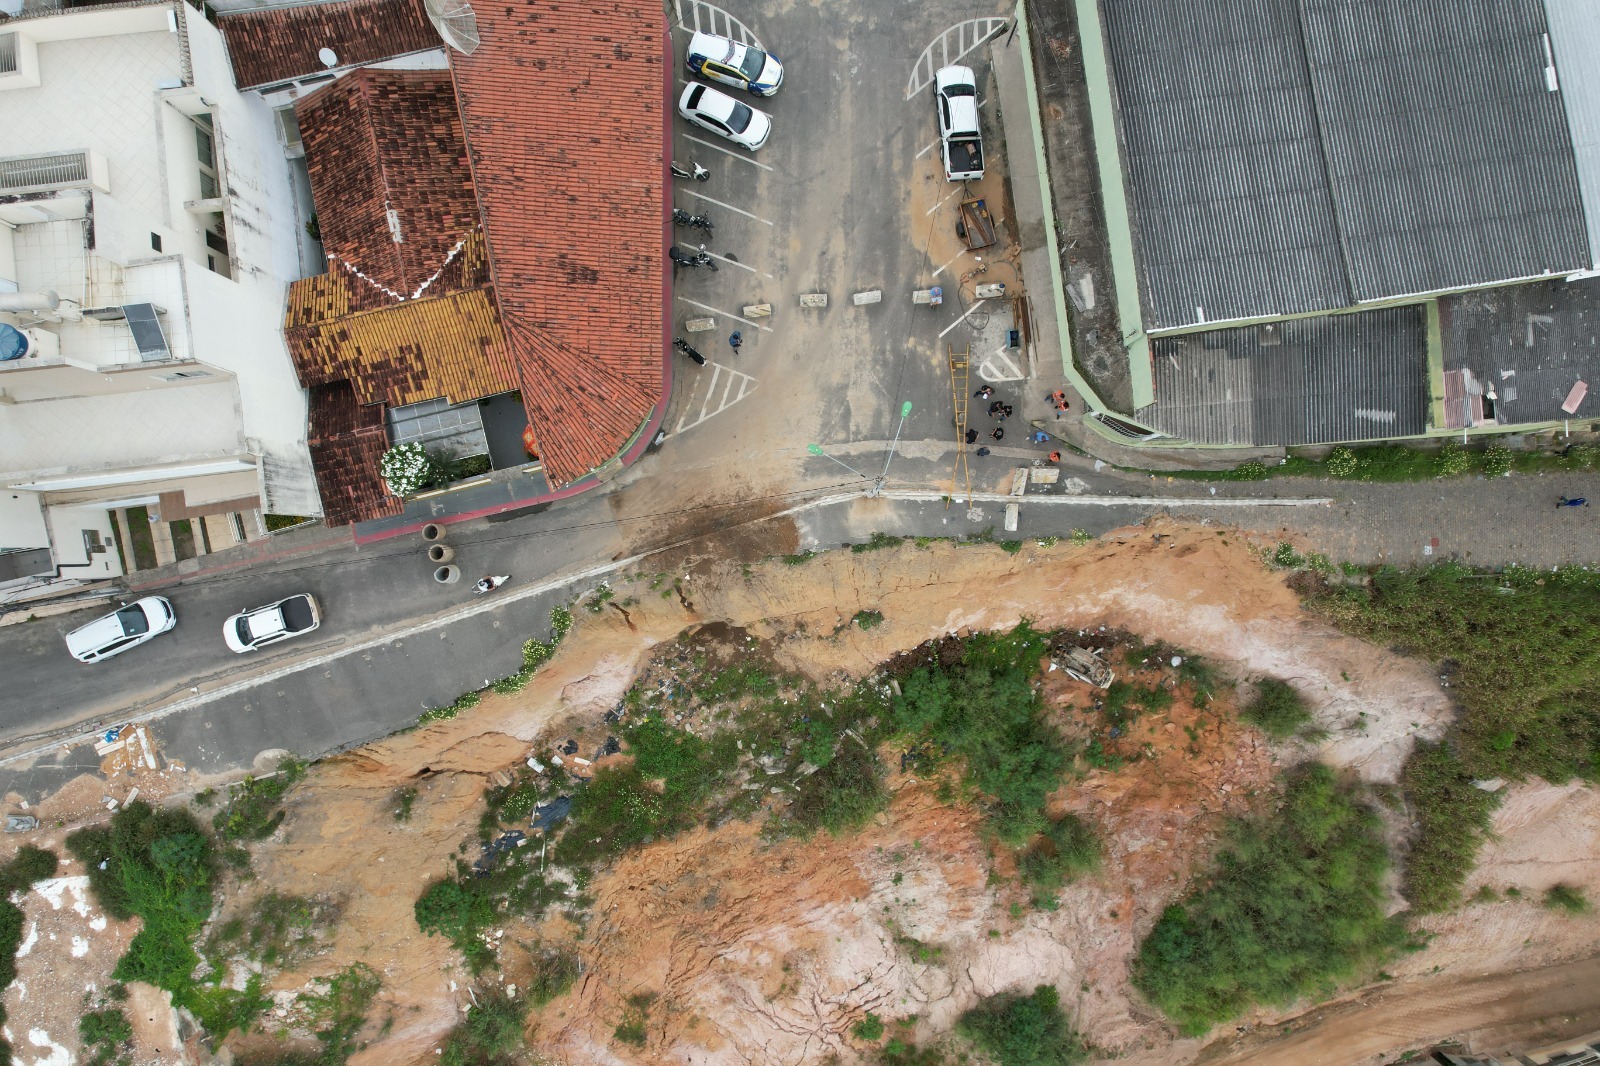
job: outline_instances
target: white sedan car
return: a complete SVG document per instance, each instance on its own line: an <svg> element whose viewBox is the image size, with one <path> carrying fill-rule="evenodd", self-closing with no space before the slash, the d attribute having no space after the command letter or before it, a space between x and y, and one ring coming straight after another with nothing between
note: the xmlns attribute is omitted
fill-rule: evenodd
<svg viewBox="0 0 1600 1066"><path fill-rule="evenodd" d="M310 594L298 594L270 604L233 615L224 622L223 634L226 645L235 653L245 653L279 641L311 632L320 626L320 616L317 603Z"/></svg>
<svg viewBox="0 0 1600 1066"><path fill-rule="evenodd" d="M679 101L679 112L691 123L718 134L751 151L761 148L766 142L771 131L770 115L751 107L712 87L697 82L687 85Z"/></svg>

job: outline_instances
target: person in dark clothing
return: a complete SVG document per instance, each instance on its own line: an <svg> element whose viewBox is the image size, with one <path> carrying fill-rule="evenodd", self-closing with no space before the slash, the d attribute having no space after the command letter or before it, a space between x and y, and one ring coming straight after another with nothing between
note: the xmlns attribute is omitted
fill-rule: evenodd
<svg viewBox="0 0 1600 1066"><path fill-rule="evenodd" d="M971 444L975 443L978 437L978 432L974 429L968 429L965 434L965 440L967 444Z"/></svg>
<svg viewBox="0 0 1600 1066"><path fill-rule="evenodd" d="M1003 439L1004 435L1004 429L1000 427L996 427L991 434L991 436L994 440L999 441Z"/></svg>
<svg viewBox="0 0 1600 1066"><path fill-rule="evenodd" d="M986 447L979 447L975 454L980 457L991 455L990 449Z"/></svg>
<svg viewBox="0 0 1600 1066"><path fill-rule="evenodd" d="M985 385L978 390L974 395L979 398L984 399L988 399L993 396L994 390L991 386Z"/></svg>
<svg viewBox="0 0 1600 1066"><path fill-rule="evenodd" d="M1560 497L1557 507L1568 507L1589 506L1586 498L1569 498L1564 495Z"/></svg>
<svg viewBox="0 0 1600 1066"><path fill-rule="evenodd" d="M1014 409L1012 405L1004 405L1002 408L1003 415L1006 417L1010 417L1014 413Z"/></svg>
<svg viewBox="0 0 1600 1066"><path fill-rule="evenodd" d="M1004 406L1002 402L998 400L995 400L989 405L988 412L991 416L995 415L1002 410Z"/></svg>

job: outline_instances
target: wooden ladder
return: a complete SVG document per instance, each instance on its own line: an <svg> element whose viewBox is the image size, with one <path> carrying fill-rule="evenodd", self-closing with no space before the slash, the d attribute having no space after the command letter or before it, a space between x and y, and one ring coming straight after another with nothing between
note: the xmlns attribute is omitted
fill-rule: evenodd
<svg viewBox="0 0 1600 1066"><path fill-rule="evenodd" d="M957 447L951 492L946 499L947 510L951 500L960 493L964 493L967 507L971 508L971 480L968 462L968 447L966 439L968 427L968 412L970 397L970 342L958 353L951 344L947 344L947 355L949 366Z"/></svg>

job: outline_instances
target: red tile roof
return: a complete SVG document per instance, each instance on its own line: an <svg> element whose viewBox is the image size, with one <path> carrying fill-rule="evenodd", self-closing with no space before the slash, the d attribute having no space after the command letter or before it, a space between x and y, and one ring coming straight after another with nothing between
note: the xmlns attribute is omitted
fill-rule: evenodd
<svg viewBox="0 0 1600 1066"><path fill-rule="evenodd" d="M390 494L379 473L379 461L389 445L383 407L360 404L348 381L312 386L309 397L309 452L320 490L326 524L334 526L398 515L403 509L402 501Z"/></svg>
<svg viewBox="0 0 1600 1066"><path fill-rule="evenodd" d="M501 319L519 370L524 405L543 448L546 474L554 485L573 482L618 454L662 399L664 367L666 70L668 31L661 3L643 0L500 0L475 6L481 46L470 56L449 52L486 237Z"/></svg>
<svg viewBox="0 0 1600 1066"><path fill-rule="evenodd" d="M295 110L305 150L311 188L325 252L394 296L419 296L461 240L479 221L460 121L448 72L360 69L300 101Z"/></svg>
<svg viewBox="0 0 1600 1066"><path fill-rule="evenodd" d="M370 63L398 56L442 47L442 39L423 13L421 0L345 0L335 3L322 3L222 14L216 19L226 41L238 88L247 89L326 72L318 53L325 47L334 51L340 68Z"/></svg>

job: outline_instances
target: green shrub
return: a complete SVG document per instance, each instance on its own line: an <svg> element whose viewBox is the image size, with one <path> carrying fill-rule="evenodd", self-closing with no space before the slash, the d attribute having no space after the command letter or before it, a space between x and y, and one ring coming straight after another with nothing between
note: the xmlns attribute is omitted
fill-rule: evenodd
<svg viewBox="0 0 1600 1066"><path fill-rule="evenodd" d="M1485 449L1481 456L1480 467L1486 476L1498 477L1509 473L1512 463L1512 452L1503 445L1495 444Z"/></svg>
<svg viewBox="0 0 1600 1066"><path fill-rule="evenodd" d="M645 1046L647 1038L648 1009L655 997L652 993L637 993L629 996L623 1018L614 1031L614 1037L619 1041L641 1048Z"/></svg>
<svg viewBox="0 0 1600 1066"><path fill-rule="evenodd" d="M283 821L285 814L279 803L289 789L304 776L309 765L290 755L280 761L275 775L259 778L248 776L231 792L227 805L213 817L213 826L222 840L259 840L270 836Z"/></svg>
<svg viewBox="0 0 1600 1066"><path fill-rule="evenodd" d="M78 1028L80 1039L87 1053L86 1066L106 1066L112 1062L119 1051L132 1041L133 1029L127 1017L121 1009L112 1007L84 1012L78 1019Z"/></svg>
<svg viewBox="0 0 1600 1066"><path fill-rule="evenodd" d="M1244 462L1230 472L1232 480L1250 481L1265 480L1269 475L1269 471L1264 463L1254 460Z"/></svg>
<svg viewBox="0 0 1600 1066"><path fill-rule="evenodd" d="M1292 543L1285 541L1278 544L1271 557L1272 562L1277 566L1287 569L1297 569L1304 565L1306 561L1305 557L1298 552Z"/></svg>
<svg viewBox="0 0 1600 1066"><path fill-rule="evenodd" d="M1327 471L1333 478L1348 479L1355 477L1360 464L1355 452L1347 447L1341 446L1333 449L1326 461Z"/></svg>
<svg viewBox="0 0 1600 1066"><path fill-rule="evenodd" d="M880 1039L886 1030L881 1018L870 1012L852 1026L852 1033L858 1039L869 1042L874 1042Z"/></svg>
<svg viewBox="0 0 1600 1066"><path fill-rule="evenodd" d="M52 851L24 843L18 850L15 856L0 869L0 899L8 898L12 892L25 892L35 883L55 876L59 862L57 855Z"/></svg>
<svg viewBox="0 0 1600 1066"><path fill-rule="evenodd" d="M528 981L528 997L533 1007L542 1007L567 992L582 972L582 964L577 955L571 952L553 948L535 949L532 954L533 969Z"/></svg>
<svg viewBox="0 0 1600 1066"><path fill-rule="evenodd" d="M888 803L888 792L883 786L876 757L865 746L851 739L842 744L837 755L832 756L818 771L801 779L789 813L803 833L823 829L835 835L860 828Z"/></svg>
<svg viewBox="0 0 1600 1066"><path fill-rule="evenodd" d="M326 992L301 994L297 1002L306 1013L308 1021L322 1047L321 1053L316 1060L320 1066L339 1066L360 1049L357 1038L366 1021L367 1012L381 987L381 981L375 972L360 962L351 964L327 980Z"/></svg>
<svg viewBox="0 0 1600 1066"><path fill-rule="evenodd" d="M1402 892L1417 913L1431 913L1449 909L1461 901L1461 886L1474 865L1477 853L1489 831L1493 812L1499 801L1494 794L1478 789L1458 758L1445 746L1418 743L1402 770L1401 784L1419 829L1404 860Z"/></svg>
<svg viewBox="0 0 1600 1066"><path fill-rule="evenodd" d="M1275 739L1281 741L1293 737L1312 717L1298 691L1284 681L1273 678L1261 678L1256 682L1254 697L1240 710L1241 717Z"/></svg>
<svg viewBox="0 0 1600 1066"><path fill-rule="evenodd" d="M1134 984L1193 1037L1257 1004L1283 1005L1303 995L1326 995L1339 982L1383 962L1405 941L1403 924L1385 916L1384 878L1388 863L1379 820L1324 766L1315 763L1289 774L1281 809L1266 817L1234 823L1208 880L1166 911L1141 945L1134 969Z"/></svg>
<svg viewBox="0 0 1600 1066"><path fill-rule="evenodd" d="M956 1029L1001 1066L1072 1066L1087 1059L1090 1052L1061 1009L1057 991L1053 986L1040 984L1031 995L1008 993L987 997L960 1017Z"/></svg>
<svg viewBox="0 0 1600 1066"><path fill-rule="evenodd" d="M890 708L894 730L931 743L965 760L964 778L987 797L990 828L1006 843L1019 846L1044 828L1043 806L1047 795L1057 787L1068 758L1060 733L1042 716L1040 699L1031 682L1049 642L1024 622L1008 634L975 634L962 645L960 659L936 669L920 666L902 680L902 694L893 699Z"/></svg>
<svg viewBox="0 0 1600 1066"><path fill-rule="evenodd" d="M852 553L863 553L899 545L905 538L875 531L867 542L854 544L851 548Z"/></svg>
<svg viewBox="0 0 1600 1066"><path fill-rule="evenodd" d="M1563 884L1556 884L1545 891L1542 904L1548 909L1562 911L1571 914L1583 914L1591 911L1591 905L1581 888Z"/></svg>
<svg viewBox="0 0 1600 1066"><path fill-rule="evenodd" d="M517 1061L517 1054L524 1046L524 1025L528 1008L526 1002L510 998L503 990L496 988L478 994L474 1005L470 1007L466 1017L446 1038L439 1060L441 1066L500 1066Z"/></svg>
<svg viewBox="0 0 1600 1066"><path fill-rule="evenodd" d="M1033 889L1036 906L1052 906L1061 889L1069 882L1096 869L1100 863L1101 851L1099 841L1090 827L1075 815L1068 814L1051 822L1043 834L1019 857L1018 866L1022 880Z"/></svg>
<svg viewBox="0 0 1600 1066"><path fill-rule="evenodd" d="M853 616L852 620L861 630L870 630L882 624L885 616L878 610L860 610Z"/></svg>
<svg viewBox="0 0 1600 1066"><path fill-rule="evenodd" d="M1466 473L1471 470L1474 464L1472 454L1457 444L1448 443L1434 456L1434 465L1437 476L1444 477L1455 477Z"/></svg>

